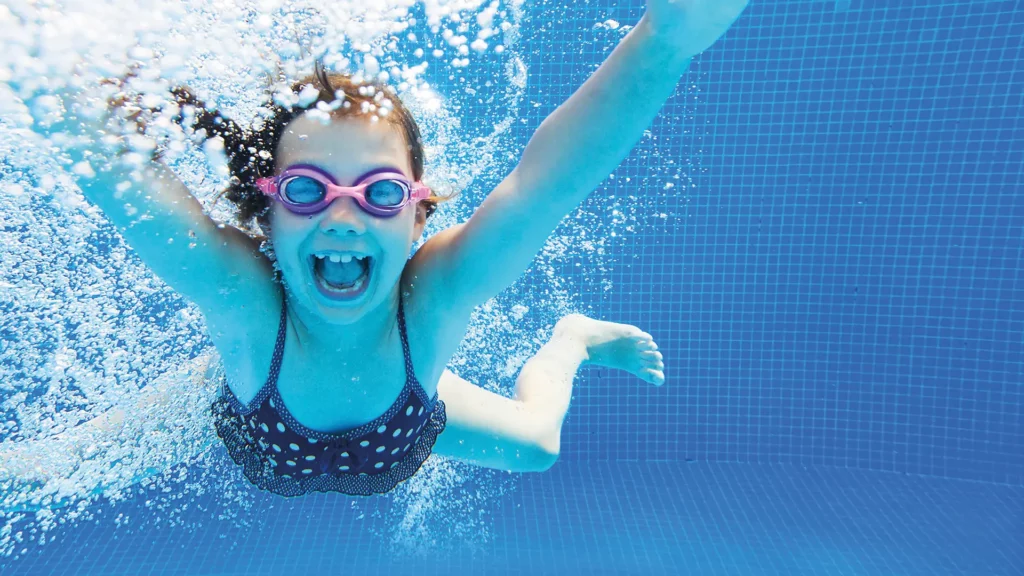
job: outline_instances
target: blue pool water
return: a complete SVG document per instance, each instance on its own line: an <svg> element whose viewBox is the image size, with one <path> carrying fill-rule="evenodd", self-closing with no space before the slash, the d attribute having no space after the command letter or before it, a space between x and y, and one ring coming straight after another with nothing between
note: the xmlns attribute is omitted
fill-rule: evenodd
<svg viewBox="0 0 1024 576"><path fill-rule="evenodd" d="M717 46L698 58L644 140L581 209L600 218L594 230L618 229L601 267L577 266L571 257L555 270L579 307L603 319L636 324L655 336L665 357L667 384L658 390L603 368L581 371L558 462L548 473L519 475L457 468L458 477L397 499L318 495L288 500L254 492L217 446L223 479L206 490L142 489L115 502L97 501L84 517L48 529L43 544L29 530L0 568L3 575L244 575L310 574L823 575L1024 575L1024 138L1024 8L1019 1L757 1ZM528 3L521 47L530 77L513 137L523 146L535 127L589 75L620 36L594 22L636 22L644 3L599 1L562 6ZM516 290L548 289L548 281L535 269ZM246 505L225 507L225 491Z"/></svg>

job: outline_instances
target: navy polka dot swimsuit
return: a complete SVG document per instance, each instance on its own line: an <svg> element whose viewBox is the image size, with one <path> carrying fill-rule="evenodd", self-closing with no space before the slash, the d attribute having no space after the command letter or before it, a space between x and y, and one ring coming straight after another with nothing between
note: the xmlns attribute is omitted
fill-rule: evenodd
<svg viewBox="0 0 1024 576"><path fill-rule="evenodd" d="M259 488L284 496L296 496L312 492L337 492L365 496L388 492L400 482L412 476L429 456L438 434L444 430L446 419L444 403L435 395L429 398L415 377L409 351L402 303L400 297L398 320L406 368L406 384L391 407L377 419L346 432L326 433L309 429L297 421L286 408L276 386L283 356L286 327L286 307L282 307L281 320L268 380L248 406L243 406L223 381L220 395L212 407L217 434L224 442L233 461L242 467L246 478Z"/></svg>

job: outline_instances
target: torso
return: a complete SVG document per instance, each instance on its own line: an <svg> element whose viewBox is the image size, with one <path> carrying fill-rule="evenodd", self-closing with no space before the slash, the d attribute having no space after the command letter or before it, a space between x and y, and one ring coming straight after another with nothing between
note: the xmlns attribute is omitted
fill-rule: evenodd
<svg viewBox="0 0 1024 576"><path fill-rule="evenodd" d="M406 373L397 319L383 342L370 342L328 362L322 357L305 357L297 346L295 328L289 316L283 359L277 385L281 397L294 418L307 427L322 432L343 432L374 420L391 406L406 384ZM453 314L430 295L437 290L424 289L422 282L419 290L401 289L410 293L403 302L410 353L416 377L428 397L435 395L440 377L465 334L469 319L468 314ZM281 306L280 291L276 299L267 297L252 299L248 316L254 325L234 329L233 338L215 338L230 388L240 402L248 405L266 381L279 325ZM406 268L402 282L415 273L415 257Z"/></svg>

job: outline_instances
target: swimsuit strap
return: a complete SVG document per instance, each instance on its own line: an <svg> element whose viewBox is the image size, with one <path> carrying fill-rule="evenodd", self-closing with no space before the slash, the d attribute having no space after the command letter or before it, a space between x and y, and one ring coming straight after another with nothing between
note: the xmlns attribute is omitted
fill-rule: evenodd
<svg viewBox="0 0 1024 576"><path fill-rule="evenodd" d="M407 384L414 383L419 384L414 371L409 348L405 322L403 300L401 294L399 294L398 311L398 322L403 350L406 372Z"/></svg>
<svg viewBox="0 0 1024 576"><path fill-rule="evenodd" d="M282 300L282 307L280 323L271 363L269 375L264 387L272 389L276 388L276 386L282 364L286 333L286 301Z"/></svg>

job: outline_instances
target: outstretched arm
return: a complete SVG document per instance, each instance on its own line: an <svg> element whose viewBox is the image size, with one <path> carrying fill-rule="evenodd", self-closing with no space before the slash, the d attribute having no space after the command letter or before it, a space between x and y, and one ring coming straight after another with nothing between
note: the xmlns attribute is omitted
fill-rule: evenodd
<svg viewBox="0 0 1024 576"><path fill-rule="evenodd" d="M464 302L470 309L499 293L523 273L563 217L569 214L621 161L641 137L686 70L691 57L707 48L728 29L745 7L747 0L648 0L648 11L589 79L541 124L525 149L521 161L511 174L491 193L469 221L435 235L421 249L430 264L422 268L437 273L438 281L446 285L446 300Z"/></svg>
<svg viewBox="0 0 1024 576"><path fill-rule="evenodd" d="M277 301L272 265L259 251L259 243L234 227L221 225L204 212L204 208L169 167L151 153L152 142L134 133L142 127L141 106L126 90L127 80L122 79L121 86L110 80L90 89L66 89L56 94L23 94L26 104L34 113L33 131L60 145L72 163L71 173L84 196L101 211L151 270L165 282L200 308L217 345L224 343L217 334L231 334L249 312L240 309L237 293L247 294L245 300L254 301L253 295L265 296L266 301ZM122 131L132 136L120 138Z"/></svg>

